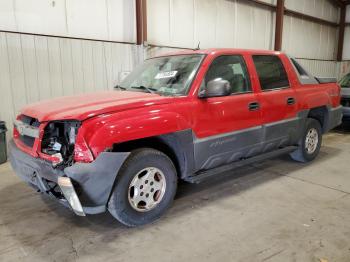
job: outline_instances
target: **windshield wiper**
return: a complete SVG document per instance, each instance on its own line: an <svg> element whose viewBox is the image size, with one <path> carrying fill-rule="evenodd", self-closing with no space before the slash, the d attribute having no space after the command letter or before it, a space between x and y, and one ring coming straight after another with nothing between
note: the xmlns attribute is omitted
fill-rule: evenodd
<svg viewBox="0 0 350 262"><path fill-rule="evenodd" d="M144 86L140 85L142 86L133 86L130 88L137 89L141 89L147 91L149 93L153 93L151 94L156 93L154 92L158 90L157 89L151 88Z"/></svg>
<svg viewBox="0 0 350 262"><path fill-rule="evenodd" d="M126 88L119 85L117 85L113 88L117 88L121 90L126 90Z"/></svg>

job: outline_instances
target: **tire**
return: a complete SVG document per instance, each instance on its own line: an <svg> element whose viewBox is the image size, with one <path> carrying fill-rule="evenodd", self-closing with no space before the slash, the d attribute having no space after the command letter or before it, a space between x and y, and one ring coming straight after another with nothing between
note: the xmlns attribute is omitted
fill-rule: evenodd
<svg viewBox="0 0 350 262"><path fill-rule="evenodd" d="M299 148L295 151L290 154L291 158L296 161L300 162L305 163L309 162L315 159L319 153L321 147L322 141L322 129L320 124L317 120L310 118L309 117L306 121L305 129L303 133L302 137L299 142ZM309 147L308 148L307 138L311 133L309 132L314 132L314 130L317 134L317 141L316 143L316 138L313 138L314 143L310 144L315 146L313 147L309 145Z"/></svg>
<svg viewBox="0 0 350 262"><path fill-rule="evenodd" d="M160 218L171 205L175 196L177 188L177 174L174 165L168 156L161 152L153 149L145 148L132 151L130 155L121 168L116 180L108 205L108 209L112 216L125 225L131 227L139 226L151 223Z"/></svg>

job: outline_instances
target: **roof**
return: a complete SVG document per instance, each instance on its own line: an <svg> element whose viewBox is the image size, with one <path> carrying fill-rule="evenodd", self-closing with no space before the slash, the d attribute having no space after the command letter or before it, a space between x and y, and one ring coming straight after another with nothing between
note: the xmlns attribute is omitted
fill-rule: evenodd
<svg viewBox="0 0 350 262"><path fill-rule="evenodd" d="M208 54L212 55L217 54L231 53L248 54L258 54L256 53L263 54L279 54L282 52L278 51L267 50L247 49L226 48L212 48L208 49L203 49L195 50L197 49L191 50L190 49L178 51L173 52L169 52L157 55L155 57L169 56L176 55L180 55L199 54L204 54L208 55Z"/></svg>

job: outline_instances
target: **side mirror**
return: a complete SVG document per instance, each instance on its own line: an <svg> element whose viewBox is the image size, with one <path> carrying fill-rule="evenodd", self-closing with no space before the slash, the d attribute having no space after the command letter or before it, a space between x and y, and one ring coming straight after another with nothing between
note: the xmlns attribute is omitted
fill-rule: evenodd
<svg viewBox="0 0 350 262"><path fill-rule="evenodd" d="M199 97L202 98L204 98L217 97L230 95L231 91L230 93L231 88L230 83L226 80L224 80L220 78L216 78L208 82L206 88L199 93Z"/></svg>

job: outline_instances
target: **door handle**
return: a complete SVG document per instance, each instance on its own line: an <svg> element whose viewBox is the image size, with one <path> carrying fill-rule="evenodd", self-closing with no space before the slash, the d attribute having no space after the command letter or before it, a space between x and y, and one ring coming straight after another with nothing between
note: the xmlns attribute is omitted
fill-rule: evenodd
<svg viewBox="0 0 350 262"><path fill-rule="evenodd" d="M257 102L253 102L249 103L248 107L250 111L255 111L260 109L260 104Z"/></svg>
<svg viewBox="0 0 350 262"><path fill-rule="evenodd" d="M287 99L287 105L294 105L296 100L295 99L294 97L290 97L288 98Z"/></svg>

